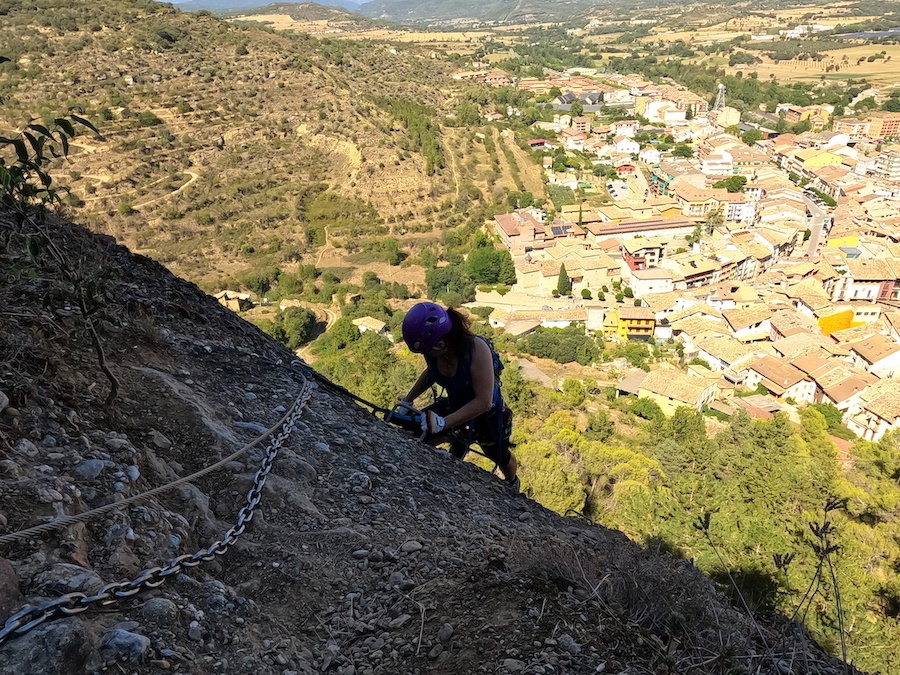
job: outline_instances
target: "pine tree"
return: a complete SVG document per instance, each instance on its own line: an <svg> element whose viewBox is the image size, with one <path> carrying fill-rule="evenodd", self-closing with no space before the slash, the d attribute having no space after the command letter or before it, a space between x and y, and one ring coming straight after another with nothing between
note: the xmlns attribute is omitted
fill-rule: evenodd
<svg viewBox="0 0 900 675"><path fill-rule="evenodd" d="M516 284L516 276L514 263L510 254L508 251L501 251L499 257L498 283L510 286Z"/></svg>
<svg viewBox="0 0 900 675"><path fill-rule="evenodd" d="M566 271L565 264L563 263L560 268L558 281L557 290L560 295L565 295L569 293L571 289L571 281Z"/></svg>

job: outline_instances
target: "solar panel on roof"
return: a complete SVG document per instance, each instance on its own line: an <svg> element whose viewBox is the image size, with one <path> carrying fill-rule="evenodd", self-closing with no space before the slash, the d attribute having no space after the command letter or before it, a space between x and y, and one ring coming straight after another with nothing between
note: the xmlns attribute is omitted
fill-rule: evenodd
<svg viewBox="0 0 900 675"><path fill-rule="evenodd" d="M566 228L562 226L551 226L551 233L555 236L563 236L566 232Z"/></svg>

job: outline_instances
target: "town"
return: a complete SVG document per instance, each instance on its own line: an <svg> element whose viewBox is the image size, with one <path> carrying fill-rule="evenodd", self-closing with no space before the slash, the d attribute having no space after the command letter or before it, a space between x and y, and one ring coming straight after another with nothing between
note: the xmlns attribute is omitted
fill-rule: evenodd
<svg viewBox="0 0 900 675"><path fill-rule="evenodd" d="M851 432L872 441L900 427L900 214L900 145L889 142L900 135L900 113L881 111L834 120L834 105L778 106L770 126L742 122L739 111L727 105L727 93L722 85L714 104L676 84L654 84L636 75L622 75L581 68L513 81L497 69L461 72L455 76L553 97L553 122L534 122L529 147L542 156L547 184L570 188L578 203L563 205L548 219L547 209L528 206L495 217L491 226L515 262L516 284L506 297L482 293L476 303L495 307L490 324L518 336L542 327L580 326L610 341L642 340L676 343L688 368L628 372L618 390L654 400L667 415L682 405L729 415L740 407L761 418L783 409L796 419L796 405L833 403ZM554 167L554 152L583 156L601 170L589 172ZM585 196L605 190L609 203L592 207ZM801 133L778 133L777 120L800 126ZM601 119L613 110L617 121Z"/></svg>

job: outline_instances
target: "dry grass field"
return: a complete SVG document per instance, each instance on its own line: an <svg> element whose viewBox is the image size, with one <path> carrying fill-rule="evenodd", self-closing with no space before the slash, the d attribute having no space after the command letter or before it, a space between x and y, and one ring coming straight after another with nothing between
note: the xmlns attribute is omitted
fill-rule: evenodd
<svg viewBox="0 0 900 675"><path fill-rule="evenodd" d="M326 35L337 38L341 37L364 40L368 39L391 42L426 44L444 43L448 44L469 43L476 43L494 35L488 31L411 31L386 29L358 30L346 30L338 23L328 20L297 20L286 14L255 14L235 17L231 20L237 22L257 22L278 30L286 30L319 36Z"/></svg>
<svg viewBox="0 0 900 675"><path fill-rule="evenodd" d="M746 67L742 70L757 72L760 78L768 78L773 75L780 82L817 80L824 76L826 80L866 79L873 84L884 85L900 83L900 45L865 45L859 44L844 49L827 51L825 59L819 62L811 61L774 61L763 56L764 63ZM871 62L856 63L861 58L865 59L883 50L889 58L879 59ZM839 71L825 72L829 65L842 65ZM735 68L725 68L730 75L739 71Z"/></svg>

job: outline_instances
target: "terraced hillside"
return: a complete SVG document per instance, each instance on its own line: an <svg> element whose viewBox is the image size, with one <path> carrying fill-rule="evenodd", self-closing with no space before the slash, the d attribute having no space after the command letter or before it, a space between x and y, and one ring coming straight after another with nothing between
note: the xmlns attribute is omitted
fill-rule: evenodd
<svg viewBox="0 0 900 675"><path fill-rule="evenodd" d="M76 109L99 126L101 137L82 136L73 144L71 161L55 166L56 180L71 187L70 205L78 217L193 279L211 283L246 268L302 260L324 241L324 225L353 241L387 232L437 229L468 212L470 201L457 199L459 184L472 184L476 201L493 187L481 177L462 174L467 164L446 162L440 122L456 103L461 86L447 76L455 66L442 54L409 47L398 51L385 44L323 40L256 27L233 26L207 14L184 14L169 6L135 0L98 3L41 0L28 6L12 2L0 16L0 53L12 60L0 66L0 93L5 98L0 120L5 135L22 128L35 114L52 121L53 115ZM391 102L408 102L415 108L410 117Z"/></svg>

